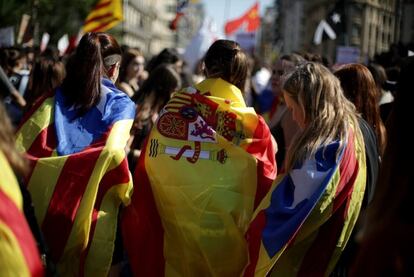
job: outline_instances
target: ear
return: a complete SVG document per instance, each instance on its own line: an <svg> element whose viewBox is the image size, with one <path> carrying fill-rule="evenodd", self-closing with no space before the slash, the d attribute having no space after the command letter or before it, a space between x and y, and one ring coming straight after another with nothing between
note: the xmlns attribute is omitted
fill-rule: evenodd
<svg viewBox="0 0 414 277"><path fill-rule="evenodd" d="M118 78L119 72L120 62L118 62L108 68L106 71L107 77L113 81L115 83Z"/></svg>
<svg viewBox="0 0 414 277"><path fill-rule="evenodd" d="M116 71L117 63L115 64L110 66L107 70L107 76L111 79L114 75Z"/></svg>

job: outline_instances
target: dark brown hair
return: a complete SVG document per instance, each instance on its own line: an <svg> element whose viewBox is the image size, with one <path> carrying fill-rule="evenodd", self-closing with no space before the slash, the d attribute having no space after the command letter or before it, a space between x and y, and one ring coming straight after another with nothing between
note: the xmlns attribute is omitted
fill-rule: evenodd
<svg viewBox="0 0 414 277"><path fill-rule="evenodd" d="M377 138L381 155L383 154L386 142L386 134L385 127L380 117L379 108L377 101L377 87L373 77L368 68L361 64L348 64L343 66L335 72L335 74L341 82L341 86L346 97L352 102L353 102L357 110L361 115L373 128Z"/></svg>
<svg viewBox="0 0 414 277"><path fill-rule="evenodd" d="M221 78L232 84L233 84L243 91L244 89L248 71L248 59L241 49L238 43L230 40L217 40L211 45L206 54L204 60L207 78Z"/></svg>
<svg viewBox="0 0 414 277"><path fill-rule="evenodd" d="M34 64L30 77L29 86L27 91L24 96L26 100L27 104L26 110L29 110L32 105L36 102L36 100L46 93L53 91L57 86L61 85L62 82L65 76L65 68L63 63L59 61L49 57L39 57Z"/></svg>
<svg viewBox="0 0 414 277"><path fill-rule="evenodd" d="M68 100L66 105L75 105L79 107L81 113L85 112L98 102L101 92L101 79L104 73L105 67L107 68L113 64L113 59L107 62L105 58L115 55L119 55L120 61L121 49L116 40L108 34L104 33L86 33L81 39L74 55L68 60L67 69L67 75L62 85L62 91Z"/></svg>
<svg viewBox="0 0 414 277"><path fill-rule="evenodd" d="M171 93L181 88L181 79L179 75L175 70L173 64L161 64L154 69L150 74L147 80L145 80L140 89L132 99L137 102L144 102L147 97L152 93L155 93L155 103L151 103L151 108L159 107L159 109L167 103L171 96Z"/></svg>

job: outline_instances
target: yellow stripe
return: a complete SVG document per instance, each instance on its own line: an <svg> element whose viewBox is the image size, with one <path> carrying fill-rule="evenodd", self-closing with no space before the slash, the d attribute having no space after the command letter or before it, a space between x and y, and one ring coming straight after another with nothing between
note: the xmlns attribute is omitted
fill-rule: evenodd
<svg viewBox="0 0 414 277"><path fill-rule="evenodd" d="M19 243L17 239L10 228L0 219L0 276L30 276L29 268L28 268L23 254L20 247Z"/></svg>
<svg viewBox="0 0 414 277"><path fill-rule="evenodd" d="M28 190L30 191L34 207L36 207L35 212L37 220L41 225L47 212L49 205L51 199L57 182L63 167L67 160L68 156L60 156L56 157L42 158L37 161L28 184Z"/></svg>
<svg viewBox="0 0 414 277"><path fill-rule="evenodd" d="M271 276L286 276L298 273L305 253L313 243L317 236L319 228L332 216L333 205L338 184L341 177L339 167L332 177L322 197L306 220L295 238L294 244L287 249L281 249L271 260L268 256L262 244L260 251L255 276L264 276L263 273L272 270ZM365 150L362 136L358 129L355 132L355 153L359 166L359 171L354 186L348 211L341 234L337 242L326 272L328 275L333 269L349 238L359 214L365 189L366 171ZM271 193L266 196L266 197L257 210L255 214L264 209L270 205ZM282 175L274 182L277 184Z"/></svg>
<svg viewBox="0 0 414 277"><path fill-rule="evenodd" d="M149 177L158 211L163 224L164 232L164 253L166 261L166 276L174 276L178 274L186 275L190 269L185 267L189 265L193 273L195 269L210 275L220 272L224 276L234 276L238 275L246 262L247 247L244 236L246 230L253 211L253 206L256 189L256 160L241 148L237 147L223 138L219 137L218 144L202 143L202 151L212 151L224 148L230 158L223 164L217 165L218 161L200 160L191 165L184 157L177 161L171 159L169 155L160 154L155 158L151 158L147 152L145 160L147 172ZM176 147L180 147L191 142L165 139L153 128L150 139L158 139L160 143ZM161 167L164 174L158 174ZM217 174L223 177L217 180Z"/></svg>
<svg viewBox="0 0 414 277"><path fill-rule="evenodd" d="M20 152L24 152L28 150L41 131L48 126L53 123L54 119L54 96L46 99L42 105L38 108L30 118L18 131L16 135L16 147Z"/></svg>
<svg viewBox="0 0 414 277"><path fill-rule="evenodd" d="M331 259L326 273L330 273L334 268L339 258L347 243L359 216L360 211L363 200L364 195L366 186L366 173L367 175L366 161L365 146L363 138L359 128L353 131L355 132L355 154L358 161L358 174L354 184L354 186L346 218L344 223L344 227L342 231Z"/></svg>
<svg viewBox="0 0 414 277"><path fill-rule="evenodd" d="M119 195L129 195L131 192L132 182L129 183L117 185L111 188L105 195L99 209L99 213L93 238L85 264L85 276L107 276L110 268L114 247L117 225L117 219L119 207Z"/></svg>
<svg viewBox="0 0 414 277"><path fill-rule="evenodd" d="M70 235L60 262L58 265L58 272L62 275L77 275L79 267L79 255L87 246L91 224L91 217L96 198L98 187L101 180L105 173L119 165L125 157L125 152L124 147L129 136L129 132L132 125L132 120L122 120L115 123L111 130L105 146L96 162L94 169L89 180L81 201ZM130 194L132 190L131 186L127 195L118 195L126 206L130 201Z"/></svg>
<svg viewBox="0 0 414 277"><path fill-rule="evenodd" d="M20 189L16 178L7 160L2 151L0 151L0 190L2 190L6 195L8 197L13 201L20 211L21 209L22 211L22 198Z"/></svg>

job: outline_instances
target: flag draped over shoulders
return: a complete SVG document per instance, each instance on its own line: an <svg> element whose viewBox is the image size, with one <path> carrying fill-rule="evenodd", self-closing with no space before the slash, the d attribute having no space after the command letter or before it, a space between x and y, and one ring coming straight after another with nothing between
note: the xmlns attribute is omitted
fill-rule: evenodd
<svg viewBox="0 0 414 277"><path fill-rule="evenodd" d="M188 88L175 94L161 112L157 121L149 136L134 176L134 192L131 205L127 207L123 215L123 224L124 240L128 242L126 246L131 266L135 275L150 276L194 276L198 274L214 276L233 276L240 275L247 260L247 246L244 236L255 207L267 192L276 175L275 155L276 145L263 119L257 115L252 108L246 108L240 89L221 79L207 79L193 88Z"/></svg>
<svg viewBox="0 0 414 277"><path fill-rule="evenodd" d="M0 232L0 276L43 276L44 272L37 247L29 226L23 213L23 202L21 192L15 176L4 154L0 151Z"/></svg>
<svg viewBox="0 0 414 277"><path fill-rule="evenodd" d="M244 272L244 276L265 276L271 272L271 276L322 276L330 274L347 242L359 214L366 183L366 164L363 138L357 126L355 131L350 130L347 141L343 143L335 142L320 148L315 155L293 168L289 173L278 177L268 195L263 199L255 213L246 236L249 244L249 263Z"/></svg>
<svg viewBox="0 0 414 277"><path fill-rule="evenodd" d="M135 113L135 105L125 94L115 88L111 81L103 78L101 88L101 97L97 105L81 116L75 107L66 105L64 96L58 88L53 95L45 97L22 124L17 133L17 146L31 161L31 173L27 180L27 187L31 194L37 219L44 235L53 261L57 264L58 273L62 275L78 276L89 275L107 275L111 262L117 224L118 209L121 203L129 204L132 187L132 183L124 150Z"/></svg>

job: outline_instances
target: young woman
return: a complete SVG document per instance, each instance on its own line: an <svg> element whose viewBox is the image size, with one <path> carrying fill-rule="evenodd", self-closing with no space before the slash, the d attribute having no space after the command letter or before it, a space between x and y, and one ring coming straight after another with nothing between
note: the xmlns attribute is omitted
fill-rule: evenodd
<svg viewBox="0 0 414 277"><path fill-rule="evenodd" d="M128 157L129 164L132 172L135 169L136 163L140 155L142 144L148 135L158 116L160 111L167 103L171 97L172 93L181 89L181 78L175 70L173 65L169 64L161 64L155 69L151 73L148 78L143 84L141 88L132 99L137 103L137 113L134 121L134 125L131 134L129 144L130 151Z"/></svg>
<svg viewBox="0 0 414 277"><path fill-rule="evenodd" d="M158 119L150 133L134 175L135 186L131 207L126 208L123 221L124 239L128 244L127 251L134 274L145 276L192 276L196 275L213 276L239 276L247 261L246 251L247 247L244 235L254 208L268 190L270 185L276 174L275 158L275 145L269 130L263 119L256 115L253 108L246 107L241 90L244 86L247 74L247 59L237 43L227 40L217 40L208 50L205 57L205 72L207 79L193 87L189 87L175 94L161 111Z"/></svg>
<svg viewBox="0 0 414 277"><path fill-rule="evenodd" d="M300 129L300 133L292 143L287 153L286 162L286 173L278 177L271 191L264 199L256 211L246 236L249 243L249 263L245 271L246 276L265 276L270 272L276 276L290 276L299 275L320 276L329 275L346 244L360 210L366 179L366 171L364 142L359 128L354 106L344 96L338 79L323 65L310 62L297 67L284 83L283 90L285 101Z"/></svg>
<svg viewBox="0 0 414 277"><path fill-rule="evenodd" d="M123 91L130 97L132 97L138 91L143 80L142 79L145 73L144 67L145 65L145 60L141 52L137 50L133 49L129 49L124 53L123 53L121 65L120 70L118 88Z"/></svg>
<svg viewBox="0 0 414 277"><path fill-rule="evenodd" d="M386 145L386 130L380 116L378 101L378 90L374 79L368 68L361 64L347 64L338 69L334 74L337 76L341 83L345 96L355 105L356 109L373 129L376 135L380 153L382 156Z"/></svg>
<svg viewBox="0 0 414 277"><path fill-rule="evenodd" d="M75 54L68 62L67 73L62 85L39 101L17 132L17 146L31 160L31 172L27 181L27 186L32 196L38 222L41 227L53 261L57 266L57 273L62 276L95 275L107 276L111 265L118 260L113 255L119 205L128 203L132 187L124 148L125 148L135 113L135 105L126 94L116 89L114 85L118 75L121 58L121 51L114 37L104 33L86 33L81 40Z"/></svg>

